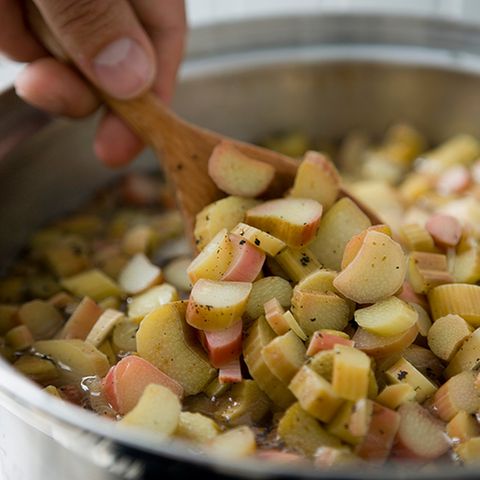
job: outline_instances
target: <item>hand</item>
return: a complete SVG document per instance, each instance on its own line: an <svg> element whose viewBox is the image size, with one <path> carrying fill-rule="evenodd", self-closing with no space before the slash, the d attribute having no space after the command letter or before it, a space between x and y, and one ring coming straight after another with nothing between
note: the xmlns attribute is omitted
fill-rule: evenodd
<svg viewBox="0 0 480 480"><path fill-rule="evenodd" d="M132 98L151 88L168 104L172 96L177 71L182 57L186 30L186 21L184 0L33 0L49 27L78 68L89 81L112 96L121 99ZM36 39L24 17L22 2L17 0L0 0L0 52L15 60L29 63L15 81L17 94L32 105L56 114L78 117L89 115L98 108L100 101L79 73L50 56ZM112 113L107 111L99 125L94 146L95 153L108 165L114 166L126 164L143 149L142 143L123 121Z"/></svg>

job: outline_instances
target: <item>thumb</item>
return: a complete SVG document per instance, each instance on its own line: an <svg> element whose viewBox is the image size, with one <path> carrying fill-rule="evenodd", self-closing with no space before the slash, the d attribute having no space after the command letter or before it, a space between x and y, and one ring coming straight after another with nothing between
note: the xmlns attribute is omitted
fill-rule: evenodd
<svg viewBox="0 0 480 480"><path fill-rule="evenodd" d="M91 82L109 95L121 99L133 98L146 90L152 85L156 73L154 49L129 3L125 0L34 0L43 17L54 35L76 65Z"/></svg>

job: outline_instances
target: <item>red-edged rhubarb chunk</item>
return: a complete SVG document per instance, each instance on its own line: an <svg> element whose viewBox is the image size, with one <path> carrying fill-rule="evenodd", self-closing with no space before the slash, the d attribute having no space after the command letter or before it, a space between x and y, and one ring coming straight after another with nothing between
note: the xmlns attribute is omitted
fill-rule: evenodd
<svg viewBox="0 0 480 480"><path fill-rule="evenodd" d="M400 415L400 424L392 452L395 457L420 461L426 461L435 459L446 453L449 448L449 442L445 431L445 427L444 423L437 419L427 410L416 402L407 402L400 407L398 411Z"/></svg>
<svg viewBox="0 0 480 480"><path fill-rule="evenodd" d="M243 197L255 197L261 194L267 189L274 177L275 172L275 168L268 164L252 158L239 151L231 142L225 141L221 141L214 149L208 163L208 173L219 189L231 195L235 195Z"/></svg>
<svg viewBox="0 0 480 480"><path fill-rule="evenodd" d="M230 327L226 329L222 330L207 332L199 331L201 336L202 343L206 351L207 351L210 362L214 367L218 368L236 359L240 356L242 349L242 321L240 320Z"/></svg>
<svg viewBox="0 0 480 480"><path fill-rule="evenodd" d="M448 248L449 247L455 247L460 241L462 234L462 227L459 221L454 216L443 214L435 214L430 217L425 226L437 245Z"/></svg>
<svg viewBox="0 0 480 480"><path fill-rule="evenodd" d="M224 365L220 368L219 373L218 379L220 384L229 383L238 383L242 381L242 374L241 369L240 360L241 359L237 358Z"/></svg>
<svg viewBox="0 0 480 480"><path fill-rule="evenodd" d="M310 341L306 354L309 356L313 356L320 351L333 349L336 344L344 345L354 347L355 342L349 339L339 335L325 331L315 331Z"/></svg>
<svg viewBox="0 0 480 480"><path fill-rule="evenodd" d="M241 282L213 281L201 279L195 283L192 289L187 308L186 317L187 323L198 329L206 331L214 331L223 330L230 327L240 319L244 313L249 295L252 288L252 284L248 282Z"/></svg>
<svg viewBox="0 0 480 480"><path fill-rule="evenodd" d="M229 236L233 249L233 255L232 260L228 268L221 279L227 281L252 282L255 280L261 271L266 257L265 253L238 235L230 233Z"/></svg>
<svg viewBox="0 0 480 480"><path fill-rule="evenodd" d="M180 398L183 396L183 389L181 385L147 361L137 356L132 355L124 358L111 368L103 380L102 385L104 394L106 399L118 413L125 414L134 408L147 386L153 383L162 385L168 388Z"/></svg>
<svg viewBox="0 0 480 480"><path fill-rule="evenodd" d="M289 246L293 248L300 248L305 246L313 240L318 228L322 214L322 205L318 202L311 199L293 198L282 198L268 201L252 208L247 211L246 219L246 223L262 230L282 240Z"/></svg>
<svg viewBox="0 0 480 480"><path fill-rule="evenodd" d="M373 409L370 424L366 435L360 444L356 448L355 453L365 460L382 463L388 458L396 435L400 425L400 414L373 401Z"/></svg>

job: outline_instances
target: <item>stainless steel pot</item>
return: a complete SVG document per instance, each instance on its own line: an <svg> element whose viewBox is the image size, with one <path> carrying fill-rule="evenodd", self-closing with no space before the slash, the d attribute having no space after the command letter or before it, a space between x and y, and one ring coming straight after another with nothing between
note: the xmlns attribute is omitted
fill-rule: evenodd
<svg viewBox="0 0 480 480"><path fill-rule="evenodd" d="M237 137L251 140L276 130L303 129L312 137L338 138L352 128L360 126L373 134L381 134L390 123L399 120L411 122L437 141L457 132L470 132L480 136L480 28L466 23L429 18L373 15L349 13L302 17L273 18L205 27L191 33L189 55L184 65L175 103L178 112L194 122ZM0 478L5 480L84 479L150 479L162 477L184 477L189 474L263 478L272 477L363 478L476 478L479 473L447 467L438 470L380 469L333 473L273 466L253 461L228 462L199 455L180 443L165 444L143 433L124 435L113 423L51 398L0 360ZM94 190L118 174L102 167L91 154L91 141L95 118L80 122L54 120L25 106L10 92L0 97L0 265L6 265L30 232L51 217L74 208ZM132 168L155 167L155 161L147 152Z"/></svg>

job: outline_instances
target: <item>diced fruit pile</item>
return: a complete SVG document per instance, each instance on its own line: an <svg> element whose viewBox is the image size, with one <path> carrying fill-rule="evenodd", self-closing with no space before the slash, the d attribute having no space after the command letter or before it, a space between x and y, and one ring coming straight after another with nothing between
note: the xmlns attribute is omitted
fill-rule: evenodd
<svg viewBox="0 0 480 480"><path fill-rule="evenodd" d="M480 460L480 373L480 228L480 144L471 136L461 135L424 154L425 139L410 126L398 125L389 130L381 145L372 147L363 133L349 134L336 154L350 189L385 220L374 226L363 209L341 191L339 174L326 155L308 150L300 161L296 179L283 198L268 198L268 189L276 174L272 168L244 155L226 141L215 148L209 163L209 175L226 196L199 212L194 231L198 253L190 259L180 238L182 223L175 210L160 210L161 204L172 207L172 196L154 177L134 174L81 211L36 232L25 250L0 283L0 329L2 354L20 371L44 387L45 391L116 421L121 428L145 427L163 438L176 437L192 442L197 449L228 458L254 457L275 462L309 464L322 468L413 461L423 466L439 459L471 464ZM293 136L282 143L268 139L291 154L307 148L303 137Z"/></svg>

